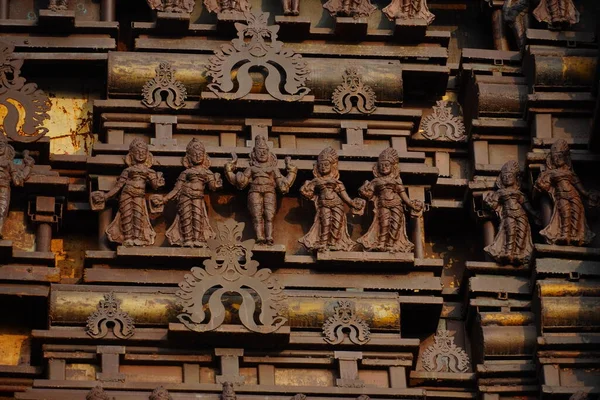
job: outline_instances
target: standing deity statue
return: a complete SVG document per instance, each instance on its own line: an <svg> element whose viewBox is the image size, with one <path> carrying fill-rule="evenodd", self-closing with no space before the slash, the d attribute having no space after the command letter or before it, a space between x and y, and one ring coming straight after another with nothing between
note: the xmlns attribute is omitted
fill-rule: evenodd
<svg viewBox="0 0 600 400"><path fill-rule="evenodd" d="M370 0L328 0L323 6L323 8L327 9L331 16L353 17L357 18L362 17L368 17L376 10L376 6L371 4Z"/></svg>
<svg viewBox="0 0 600 400"><path fill-rule="evenodd" d="M11 184L17 186L23 186L24 182L29 178L34 162L33 158L29 156L29 151L23 151L23 167L19 168L13 161L15 156L15 151L13 147L8 144L8 140L5 135L0 132L0 238L2 238L2 229L5 219L8 214L11 195Z"/></svg>
<svg viewBox="0 0 600 400"><path fill-rule="evenodd" d="M214 173L209 170L210 164L210 159L202 142L194 138L187 144L186 154L182 159L182 163L186 168L179 176L173 190L159 200L161 204L167 203L173 199L177 199L177 215L171 227L167 230L166 235L171 245L190 247L206 247L207 240L213 238L215 234L209 223L205 200L204 199L206 187L214 191L222 188L223 184L220 173Z"/></svg>
<svg viewBox="0 0 600 400"><path fill-rule="evenodd" d="M388 148L379 155L379 160L372 170L375 177L372 181L366 181L359 189L360 196L368 200L374 201L375 213L374 219L367 233L357 240L368 250L409 253L413 251L414 245L408 238L406 232L406 222L405 211L410 210L412 215L417 216L421 214L423 209L423 203L418 200L410 200L400 177L399 158L397 151L392 148Z"/></svg>
<svg viewBox="0 0 600 400"><path fill-rule="evenodd" d="M552 146L546 160L546 170L541 173L535 182L535 191L548 193L553 202L553 210L549 224L540 232L548 244L557 244L583 246L591 243L595 235L586 224L585 209L582 197L586 199L591 206L595 207L599 205L600 195L594 191L587 192L578 177L573 170L571 162L570 150L565 140L559 139Z"/></svg>
<svg viewBox="0 0 600 400"><path fill-rule="evenodd" d="M277 166L277 158L269 149L267 139L259 134L255 139L255 144L250 154L249 167L242 172L234 173L237 166L237 155L232 153L232 161L225 164L225 173L229 182L241 190L250 185L248 197L248 208L250 212L255 230L257 243L270 245L274 244L273 233L273 221L275 216L277 203L276 192L277 187L282 194L286 194L294 182L297 174L297 167L292 164L289 156L285 158L287 176L283 176Z"/></svg>
<svg viewBox="0 0 600 400"><path fill-rule="evenodd" d="M348 205L354 214L361 215L367 202L361 198L351 199L347 193L344 184L339 180L338 161L338 154L332 147L328 147L319 154L313 170L314 179L305 182L300 190L302 196L314 202L316 210L314 222L309 232L299 240L308 250L333 250L350 251L356 244L351 238L348 232L346 215L344 205Z"/></svg>
<svg viewBox="0 0 600 400"><path fill-rule="evenodd" d="M432 23L436 16L430 12L427 4L427 0L392 0L391 3L382 10L385 15L391 20L400 19L424 19L428 25Z"/></svg>
<svg viewBox="0 0 600 400"><path fill-rule="evenodd" d="M484 248L485 252L491 256L495 261L501 264L528 265L533 251L533 245L530 225L527 213L531 214L537 222L540 216L532 207L528 199L521 191L520 187L521 175L519 166L516 161L512 160L505 163L502 167L501 172L496 181L496 191L487 193L483 198L485 206L496 212L500 220L497 233L492 243Z"/></svg>
<svg viewBox="0 0 600 400"><path fill-rule="evenodd" d="M248 12L251 10L251 6L248 0L204 0L204 5L209 12L220 14L218 13L233 13L237 12L242 13Z"/></svg>
<svg viewBox="0 0 600 400"><path fill-rule="evenodd" d="M524 49L526 42L526 32L529 26L529 0L505 0L502 9L503 20L506 21L513 31L515 39L520 50Z"/></svg>
<svg viewBox="0 0 600 400"><path fill-rule="evenodd" d="M572 0L541 0L533 12L534 17L540 22L544 22L548 24L550 29L561 29L569 26L578 23L580 15Z"/></svg>
<svg viewBox="0 0 600 400"><path fill-rule="evenodd" d="M284 15L289 16L298 16L299 14L299 1L301 0L281 0L284 12Z"/></svg>
<svg viewBox="0 0 600 400"><path fill-rule="evenodd" d="M157 172L150 168L153 163L153 155L148 151L148 146L143 140L136 138L131 143L125 161L128 166L121 174L113 188L106 193L99 191L92 192L90 201L94 210L105 208L105 201L115 196L120 192L119 207L115 218L108 227L106 233L109 240L127 246L146 246L154 244L156 234L151 224L146 201L146 186L149 182L153 190L164 186L165 182L161 172Z"/></svg>
<svg viewBox="0 0 600 400"><path fill-rule="evenodd" d="M192 13L195 5L195 0L147 0L148 4L151 9L158 11L164 12L185 13Z"/></svg>

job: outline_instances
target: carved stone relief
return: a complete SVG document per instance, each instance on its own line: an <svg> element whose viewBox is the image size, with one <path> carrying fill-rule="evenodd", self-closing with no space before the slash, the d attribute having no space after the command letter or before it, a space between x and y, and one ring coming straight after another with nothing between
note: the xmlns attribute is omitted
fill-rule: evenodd
<svg viewBox="0 0 600 400"><path fill-rule="evenodd" d="M41 126L49 116L48 112L51 107L50 101L45 93L37 87L36 83L26 83L26 79L20 76L23 60L16 58L13 52L14 46L0 41L0 108L6 108L6 113L0 121L0 134L4 134L13 141L22 142L33 142L38 140L48 132L47 128Z"/></svg>
<svg viewBox="0 0 600 400"><path fill-rule="evenodd" d="M454 343L454 337L446 330L439 330L434 338L434 343L423 351L422 356L422 363L424 370L432 372L450 372L459 373L466 372L469 367L469 361L467 353L461 348Z"/></svg>
<svg viewBox="0 0 600 400"><path fill-rule="evenodd" d="M148 81L143 87L142 92L143 99L142 102L147 108L156 108L161 104L163 94L166 94L165 102L169 108L176 109L182 108L185 104L185 100L187 97L187 91L184 85L174 77L175 71L169 62L161 62L156 69L156 76Z"/></svg>
<svg viewBox="0 0 600 400"><path fill-rule="evenodd" d="M192 13L195 5L195 0L147 0L149 7L154 10L163 12L184 13Z"/></svg>
<svg viewBox="0 0 600 400"><path fill-rule="evenodd" d="M334 91L332 95L332 101L334 105L334 110L340 114L345 114L350 112L354 106L352 100L356 100L356 109L363 114L372 114L376 109L375 103L376 99L374 90L369 86L364 84L361 77L358 72L358 68L353 66L346 69L342 77L342 82Z"/></svg>
<svg viewBox="0 0 600 400"><path fill-rule="evenodd" d="M526 43L526 32L529 26L529 0L505 0L502 9L504 21L508 23L512 30L519 49L523 49Z"/></svg>
<svg viewBox="0 0 600 400"><path fill-rule="evenodd" d="M251 5L248 0L204 0L204 4L206 8L209 12L218 14L225 13L243 13L250 12L251 8Z"/></svg>
<svg viewBox="0 0 600 400"><path fill-rule="evenodd" d="M64 11L68 9L69 1L67 0L49 0L48 5L48 9L55 12L62 11Z"/></svg>
<svg viewBox="0 0 600 400"><path fill-rule="evenodd" d="M426 21L428 26L432 23L436 16L430 12L427 4L427 0L392 0L391 3L382 10L389 20L402 19L402 20L411 19L422 19Z"/></svg>
<svg viewBox="0 0 600 400"><path fill-rule="evenodd" d="M461 119L453 115L451 110L446 101L441 100L436 102L437 106L433 106L433 113L425 117L422 122L422 135L426 138L432 140L462 141L466 140L464 124Z"/></svg>
<svg viewBox="0 0 600 400"><path fill-rule="evenodd" d="M169 393L164 387L160 386L158 388L154 389L154 390L151 395L150 394L149 400L173 400L173 399Z"/></svg>
<svg viewBox="0 0 600 400"><path fill-rule="evenodd" d="M114 397L110 397L106 392L104 392L103 388L99 386L96 386L89 391L86 396L86 400L115 400Z"/></svg>
<svg viewBox="0 0 600 400"><path fill-rule="evenodd" d="M324 340L328 343L333 345L341 343L345 336L343 331L346 331L351 342L357 345L362 345L366 343L370 340L370 328L366 322L356 315L356 306L354 302L350 300L340 300L334 308L334 314L327 319L323 325L323 330Z"/></svg>
<svg viewBox="0 0 600 400"><path fill-rule="evenodd" d="M541 0L533 12L534 17L540 22L544 22L548 24L550 29L562 29L579 22L580 15L572 0Z"/></svg>
<svg viewBox="0 0 600 400"><path fill-rule="evenodd" d="M126 339L131 337L135 332L135 327L132 319L127 312L120 310L120 302L112 292L104 295L104 300L100 301L95 312L87 318L86 333L90 336L96 339L103 338L108 334L110 326L112 325L113 334L120 339Z"/></svg>
<svg viewBox="0 0 600 400"><path fill-rule="evenodd" d="M235 25L239 36L232 40L230 44L222 45L220 50L216 50L214 56L210 57L207 74L212 77L212 83L208 84L208 88L220 98L231 100L243 98L250 93L253 83L249 70L254 67L260 67L266 69L266 74L264 86L268 94L277 100L290 101L297 101L304 97L310 90L304 85L309 71L306 64L301 55L283 47L283 42L277 40L278 25L272 26L267 26L268 13L262 13L252 14L248 12L245 15L247 24L237 23ZM235 84L232 75L237 82L237 91L234 91Z"/></svg>
<svg viewBox="0 0 600 400"><path fill-rule="evenodd" d="M287 321L281 314L285 297L282 287L266 268L258 270L258 262L252 259L252 251L254 240L241 241L244 224L229 220L219 226L217 239L208 239L208 246L211 251L211 258L204 261L204 268L193 267L190 274L185 274L185 280L179 284L180 289L176 293L184 312L177 317L188 329L199 332L211 331L222 325L225 319L226 311L221 298L226 293L238 293L241 297L241 303L236 306L241 323L250 331L261 333L270 333L275 331ZM260 304L260 311L257 322L253 316ZM210 312L208 321L205 310L206 306Z"/></svg>
<svg viewBox="0 0 600 400"><path fill-rule="evenodd" d="M370 16L377 8L368 0L328 0L322 7L328 10L331 16L353 17L357 18Z"/></svg>
<svg viewBox="0 0 600 400"><path fill-rule="evenodd" d="M229 382L223 382L222 386L222 390L221 397L220 395L221 400L237 400L237 397L235 392L233 383Z"/></svg>
<svg viewBox="0 0 600 400"><path fill-rule="evenodd" d="M282 0L282 4L284 12L284 15L289 16L297 16L300 14L299 10L299 6L300 0Z"/></svg>

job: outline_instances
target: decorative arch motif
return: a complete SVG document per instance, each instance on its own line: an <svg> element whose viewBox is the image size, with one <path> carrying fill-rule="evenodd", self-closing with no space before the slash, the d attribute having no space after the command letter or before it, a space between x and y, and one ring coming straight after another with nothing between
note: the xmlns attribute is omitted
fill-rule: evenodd
<svg viewBox="0 0 600 400"><path fill-rule="evenodd" d="M227 292L237 292L242 298L238 311L240 322L251 331L261 333L270 333L276 331L288 320L281 315L284 297L283 288L271 274L271 270L266 268L258 270L258 262L251 259L254 240L241 241L244 224L229 220L219 225L217 239L208 239L207 243L211 253L211 258L204 261L204 268L193 267L190 274L185 274L185 280L179 284L180 289L175 293L184 311L177 317L188 329L199 332L211 331L222 325L225 319L226 311L221 298ZM257 309L257 304L261 305L258 321L253 317ZM208 320L205 311L207 305L210 312Z"/></svg>
<svg viewBox="0 0 600 400"><path fill-rule="evenodd" d="M147 108L154 108L159 106L162 101L162 94L166 93L167 96L165 101L168 107L175 109L180 109L185 105L185 101L187 97L187 91L183 83L175 79L175 70L169 62L161 62L155 70L156 76L148 81L143 87L142 92L143 99L142 102Z"/></svg>
<svg viewBox="0 0 600 400"><path fill-rule="evenodd" d="M344 338L344 330L348 331L348 336L351 342L358 345L366 344L370 339L370 329L367 323L356 315L355 303L349 300L339 300L337 305L334 309L334 315L328 318L323 325L323 330L324 340L330 344L338 344L342 342Z"/></svg>
<svg viewBox="0 0 600 400"><path fill-rule="evenodd" d="M458 142L466 140L464 123L461 119L453 115L451 109L446 100L436 101L437 105L433 107L433 113L427 116L423 119L422 126L423 131L422 134L425 138L432 140L446 140Z"/></svg>
<svg viewBox="0 0 600 400"><path fill-rule="evenodd" d="M439 330L434 337L434 344L425 349L422 355L422 361L423 367L426 371L435 372L451 372L458 373L467 371L469 367L469 359L467 353L461 348L454 343L454 337L446 330Z"/></svg>
<svg viewBox="0 0 600 400"><path fill-rule="evenodd" d="M86 332L90 336L97 339L105 337L109 331L109 323L113 323L113 334L120 339L126 339L132 337L135 331L133 320L128 313L120 310L120 301L115 296L113 292L104 295L104 299L99 302L97 309L87 320Z"/></svg>
<svg viewBox="0 0 600 400"><path fill-rule="evenodd" d="M247 24L235 23L238 35L231 43L222 45L220 50L215 50L215 55L210 57L210 63L208 67L208 75L212 77L212 83L208 84L208 88L220 98L231 100L243 98L250 93L253 83L250 73L251 68L259 68L265 72L265 80L264 85L267 93L277 100L288 101L298 101L311 90L304 85L309 71L306 64L301 55L283 47L283 42L277 40L278 25L267 26L268 13L261 13L253 14L249 12L244 12Z"/></svg>
<svg viewBox="0 0 600 400"><path fill-rule="evenodd" d="M353 99L356 99L356 109L363 114L372 114L376 109L375 103L376 99L374 90L369 86L364 84L361 77L358 72L358 67L352 66L346 69L342 77L343 82L335 89L332 95L332 101L334 105L334 110L340 114L345 114L350 112L353 107Z"/></svg>

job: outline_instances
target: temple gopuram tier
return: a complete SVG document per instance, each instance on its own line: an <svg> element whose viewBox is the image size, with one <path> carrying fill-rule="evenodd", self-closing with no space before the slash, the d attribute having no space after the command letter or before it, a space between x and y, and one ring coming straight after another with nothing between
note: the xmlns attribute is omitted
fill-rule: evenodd
<svg viewBox="0 0 600 400"><path fill-rule="evenodd" d="M600 400L600 0L0 0L0 400Z"/></svg>

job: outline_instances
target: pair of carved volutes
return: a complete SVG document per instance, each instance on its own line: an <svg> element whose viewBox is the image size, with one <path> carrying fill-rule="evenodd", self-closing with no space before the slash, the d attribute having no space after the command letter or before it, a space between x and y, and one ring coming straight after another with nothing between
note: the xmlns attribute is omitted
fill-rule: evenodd
<svg viewBox="0 0 600 400"><path fill-rule="evenodd" d="M579 246L589 245L595 236L586 223L585 206L596 207L600 206L600 195L594 191L586 191L572 167L570 151L566 141L559 139L552 146L547 156L545 169L538 177L534 186L534 194L546 194L550 196L553 208L550 220L546 227L540 231L546 242L552 244ZM532 207L526 195L521 191L519 164L515 161L509 161L503 166L496 182L496 191L484 195L484 202L487 207L495 211L499 218L499 228L493 242L484 249L498 263L520 265L528 264L532 255L533 245L528 214L532 215L539 224L539 215Z"/></svg>
<svg viewBox="0 0 600 400"><path fill-rule="evenodd" d="M103 389L101 386L96 386L88 392L86 396L86 400L115 400L114 397L109 396ZM168 391L164 387L160 386L154 390L151 394L148 399L151 400L173 400Z"/></svg>

